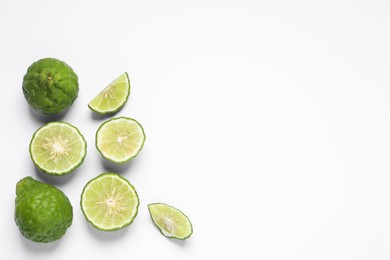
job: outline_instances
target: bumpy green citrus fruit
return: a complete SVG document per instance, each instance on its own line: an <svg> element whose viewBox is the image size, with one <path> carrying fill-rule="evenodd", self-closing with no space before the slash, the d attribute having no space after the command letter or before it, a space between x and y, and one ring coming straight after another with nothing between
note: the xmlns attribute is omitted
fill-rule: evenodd
<svg viewBox="0 0 390 260"><path fill-rule="evenodd" d="M73 69L64 62L53 58L44 58L33 63L28 69L23 79L23 84L22 86L24 95L29 105L45 114L51 115L60 113L71 106L78 95L79 87L78 82L78 78Z"/></svg>
<svg viewBox="0 0 390 260"><path fill-rule="evenodd" d="M65 194L61 191L53 186L33 179L32 177L25 177L18 182L16 186L15 214L14 218L17 225L23 236L32 241L44 243L56 240L62 237L65 233L67 229L71 226L73 218L73 208Z"/></svg>

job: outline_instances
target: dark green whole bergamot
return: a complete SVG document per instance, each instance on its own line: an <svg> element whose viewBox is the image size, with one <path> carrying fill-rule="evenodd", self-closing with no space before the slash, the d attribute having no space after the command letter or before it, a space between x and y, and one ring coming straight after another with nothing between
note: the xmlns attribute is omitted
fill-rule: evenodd
<svg viewBox="0 0 390 260"><path fill-rule="evenodd" d="M71 67L64 62L53 58L44 58L35 62L28 68L27 72L24 76L22 85L24 96L31 107L45 114L50 115L58 114L70 107L78 96L79 87L78 82L78 77Z"/></svg>
<svg viewBox="0 0 390 260"><path fill-rule="evenodd" d="M14 214L15 221L22 235L31 241L45 243L60 239L65 233L67 229L71 226L73 218L73 208L68 198L62 191L51 185L35 180L31 177L25 177L18 182L16 186L15 215Z"/></svg>

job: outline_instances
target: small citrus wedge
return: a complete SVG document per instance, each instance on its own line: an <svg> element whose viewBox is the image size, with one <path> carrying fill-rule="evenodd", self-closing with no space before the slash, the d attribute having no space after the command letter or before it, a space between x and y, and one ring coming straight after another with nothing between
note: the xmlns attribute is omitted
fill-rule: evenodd
<svg viewBox="0 0 390 260"><path fill-rule="evenodd" d="M118 77L98 94L88 105L90 109L97 113L102 114L114 113L118 111L124 106L127 101L130 94L130 81L127 73L125 72Z"/></svg>
<svg viewBox="0 0 390 260"><path fill-rule="evenodd" d="M169 238L174 238L182 240L188 238L192 235L193 231L192 225L188 217L184 213L177 209L169 205L162 203L154 203L148 205L149 212L154 223L159 229L163 235Z"/></svg>

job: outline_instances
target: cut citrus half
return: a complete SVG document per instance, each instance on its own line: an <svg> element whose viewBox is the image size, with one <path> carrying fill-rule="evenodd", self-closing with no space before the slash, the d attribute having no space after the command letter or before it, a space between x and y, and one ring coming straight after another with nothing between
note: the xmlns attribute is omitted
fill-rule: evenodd
<svg viewBox="0 0 390 260"><path fill-rule="evenodd" d="M51 122L38 129L34 134L31 140L29 149L31 158L36 166L45 173L52 175L63 175L68 174L81 165L86 155L87 148L87 144L83 136L75 126L65 122Z"/></svg>
<svg viewBox="0 0 390 260"><path fill-rule="evenodd" d="M146 137L143 128L136 120L126 117L118 117L106 121L98 128L96 135L96 146L98 150L102 155L105 158L116 163L123 163L138 155L142 148Z"/></svg>
<svg viewBox="0 0 390 260"><path fill-rule="evenodd" d="M102 114L113 113L119 111L125 104L128 99L130 92L130 81L127 73L125 72L118 77L98 94L88 105L89 108L95 112Z"/></svg>
<svg viewBox="0 0 390 260"><path fill-rule="evenodd" d="M81 195L81 208L86 219L97 229L105 231L112 231L121 229L132 223L138 212L139 203L139 199L136 191L127 179L115 173L103 173L90 181L86 184Z"/></svg>
<svg viewBox="0 0 390 260"><path fill-rule="evenodd" d="M184 213L177 209L173 207L163 203L154 203L148 205L149 212L154 223L159 229L163 235L169 238L174 238L182 240L188 238L192 235L193 231L192 225L189 219Z"/></svg>

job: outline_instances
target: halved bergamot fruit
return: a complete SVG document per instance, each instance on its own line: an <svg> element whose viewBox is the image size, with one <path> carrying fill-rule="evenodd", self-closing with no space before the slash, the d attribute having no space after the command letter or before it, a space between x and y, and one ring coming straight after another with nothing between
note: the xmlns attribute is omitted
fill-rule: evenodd
<svg viewBox="0 0 390 260"><path fill-rule="evenodd" d="M130 92L130 81L127 73L125 72L118 77L98 94L87 106L92 110L100 114L104 114L113 113L119 111L125 104L128 99Z"/></svg>
<svg viewBox="0 0 390 260"><path fill-rule="evenodd" d="M52 175L63 175L68 174L81 165L86 155L87 148L87 144L83 136L75 126L65 122L50 122L37 130L34 134L31 140L29 149L31 158L35 165L43 172Z"/></svg>
<svg viewBox="0 0 390 260"><path fill-rule="evenodd" d="M84 188L81 197L81 208L86 219L96 228L103 231L112 231L121 229L132 223L138 212L139 203L139 199L136 191L127 179L115 173L104 173L89 181Z"/></svg>
<svg viewBox="0 0 390 260"><path fill-rule="evenodd" d="M193 231L192 225L188 217L184 213L177 209L169 205L162 203L154 203L148 205L149 212L154 223L159 229L163 235L169 238L174 238L182 240L188 238L192 235Z"/></svg>
<svg viewBox="0 0 390 260"><path fill-rule="evenodd" d="M103 157L115 163L123 163L137 156L141 150L145 141L145 134L141 125L134 119L126 117L119 117L108 120L101 125L97 131L96 136L96 147Z"/></svg>

